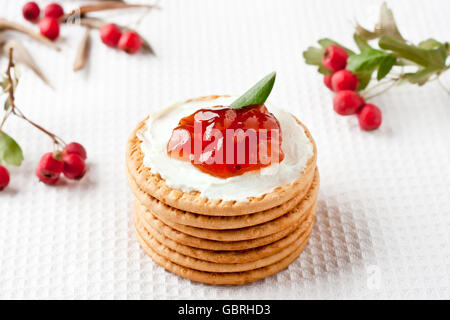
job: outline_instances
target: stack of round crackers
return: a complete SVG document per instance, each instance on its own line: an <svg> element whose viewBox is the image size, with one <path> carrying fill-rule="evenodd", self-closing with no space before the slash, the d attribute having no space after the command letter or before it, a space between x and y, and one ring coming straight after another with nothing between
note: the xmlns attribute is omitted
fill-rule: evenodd
<svg viewBox="0 0 450 320"><path fill-rule="evenodd" d="M272 192L257 198L250 198L244 202L215 200L201 197L198 192L186 192L170 188L158 174L151 173L151 169L143 165L143 154L140 146L141 142L135 133L145 127L145 121L138 125L127 144L126 160L127 164L127 177L134 196L134 220L137 237L143 249L155 262L173 273L195 281L212 284L241 284L261 279L285 269L298 257L307 244L313 226L319 185L319 176L316 166L316 148L313 140L305 127L305 131L314 146L314 155L308 162L306 167L294 183L281 186Z"/></svg>

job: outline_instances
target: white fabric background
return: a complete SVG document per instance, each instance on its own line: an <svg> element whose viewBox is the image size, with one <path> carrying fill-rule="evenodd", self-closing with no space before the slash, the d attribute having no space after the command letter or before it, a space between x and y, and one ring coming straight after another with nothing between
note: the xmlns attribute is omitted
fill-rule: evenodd
<svg viewBox="0 0 450 320"><path fill-rule="evenodd" d="M396 88L373 101L383 109L384 121L380 130L369 133L360 131L355 117L339 117L332 110L332 96L313 67L304 65L301 51L321 37L328 36L350 45L354 18L369 26L375 22L380 1L334 1L167 0L159 2L163 9L149 13L138 29L152 42L158 57L141 55L129 56L101 45L97 32L93 33L91 58L87 69L75 74L71 70L77 43L84 33L76 26L64 27L59 42L63 50L57 53L29 39L24 42L55 87L52 92L24 67L16 102L28 116L67 139L82 142L89 152L89 173L80 183L63 183L56 188L37 183L33 171L41 155L51 149L51 141L19 120L11 119L5 129L22 144L26 159L21 168L12 168L11 186L0 194L0 298L113 298L164 299L185 298L282 299L305 298L450 298L450 148L450 98L435 82L420 88L407 85ZM227 93L238 94L271 70L278 71L277 83L269 100L298 116L310 129L318 144L320 169L322 181L316 223L310 243L300 258L285 271L259 282L237 287L216 287L191 282L169 273L151 261L139 247L132 228L132 198L124 176L124 146L129 134L138 121L154 110L178 100L201 95ZM450 1L390 1L401 30L408 39L419 41L431 36L441 40L450 40ZM21 21L21 1L1 1L1 16ZM139 17L140 11L106 13L114 21L130 24ZM450 88L450 74L444 79ZM74 2L64 1L68 9ZM2 71L7 60L2 58Z"/></svg>

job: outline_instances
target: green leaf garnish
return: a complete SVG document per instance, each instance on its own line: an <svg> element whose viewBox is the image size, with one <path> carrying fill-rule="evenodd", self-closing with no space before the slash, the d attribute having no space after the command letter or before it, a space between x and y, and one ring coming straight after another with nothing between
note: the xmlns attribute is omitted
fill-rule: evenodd
<svg viewBox="0 0 450 320"><path fill-rule="evenodd" d="M231 107L236 109L251 105L256 105L263 104L267 98L270 94L274 84L276 77L276 72L273 72L266 76L262 79L246 92L231 104Z"/></svg>
<svg viewBox="0 0 450 320"><path fill-rule="evenodd" d="M3 159L3 161L10 165L16 166L20 166L24 158L22 150L16 141L4 132L2 131L0 134L0 163Z"/></svg>

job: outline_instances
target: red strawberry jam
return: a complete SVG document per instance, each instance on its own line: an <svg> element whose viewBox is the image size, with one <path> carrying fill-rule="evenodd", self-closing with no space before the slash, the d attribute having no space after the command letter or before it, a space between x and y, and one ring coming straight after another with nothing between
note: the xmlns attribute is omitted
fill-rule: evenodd
<svg viewBox="0 0 450 320"><path fill-rule="evenodd" d="M283 160L284 156L281 146L282 141L280 124L273 114L268 111L265 105L254 105L236 109L230 107L218 106L207 109L201 109L190 115L181 119L173 132L167 146L169 156L190 162L200 170L216 177L225 178L241 175L246 172L260 169Z"/></svg>

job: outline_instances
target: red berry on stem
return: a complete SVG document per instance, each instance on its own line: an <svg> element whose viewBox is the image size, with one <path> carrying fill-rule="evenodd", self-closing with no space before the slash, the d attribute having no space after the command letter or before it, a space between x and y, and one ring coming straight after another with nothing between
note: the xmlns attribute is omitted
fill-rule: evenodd
<svg viewBox="0 0 450 320"><path fill-rule="evenodd" d="M349 90L344 90L338 92L333 99L334 110L341 115L349 115L357 113L359 109L364 105L364 99L360 95L353 91Z"/></svg>
<svg viewBox="0 0 450 320"><path fill-rule="evenodd" d="M358 78L356 75L349 71L344 69L345 70L336 71L338 72L334 73L331 79L331 83L333 91L337 92L343 90L350 90L354 91L357 89L358 85Z"/></svg>
<svg viewBox="0 0 450 320"><path fill-rule="evenodd" d="M130 54L134 54L135 53L140 49L142 45L142 41L140 36L135 32L131 31L126 32L121 35L120 39L118 45L120 49Z"/></svg>
<svg viewBox="0 0 450 320"><path fill-rule="evenodd" d="M59 32L60 30L58 20L54 18L48 17L44 17L39 23L40 33L44 36L53 41L54 40L59 36Z"/></svg>
<svg viewBox="0 0 450 320"><path fill-rule="evenodd" d="M381 125L382 121L382 113L380 109L376 106L372 104L366 104L361 110L358 115L359 124L361 128L362 129L367 131L376 129Z"/></svg>
<svg viewBox="0 0 450 320"><path fill-rule="evenodd" d="M10 176L8 170L4 167L0 165L0 191L1 191L7 187L10 181Z"/></svg>
<svg viewBox="0 0 450 320"><path fill-rule="evenodd" d="M38 19L40 13L40 9L36 2L32 1L30 1L25 4L22 9L23 16L26 20L34 22L35 21Z"/></svg>
<svg viewBox="0 0 450 320"><path fill-rule="evenodd" d="M44 12L45 17L49 17L57 19L61 17L64 13L64 11L62 7L59 4L55 3L51 3L45 7Z"/></svg>
<svg viewBox="0 0 450 320"><path fill-rule="evenodd" d="M117 25L113 24L108 24L104 25L99 29L100 35L102 42L108 46L112 47L116 47L118 44L121 37L122 33L120 29Z"/></svg>
<svg viewBox="0 0 450 320"><path fill-rule="evenodd" d="M40 161L36 170L36 175L38 176L39 180L47 184L53 184L57 182L63 169L64 165L63 160L62 162L63 157L62 152L58 151L50 152L43 155Z"/></svg>
<svg viewBox="0 0 450 320"><path fill-rule="evenodd" d="M65 176L69 179L76 180L80 180L84 175L86 171L86 166L84 160L79 156L75 154L65 154L64 157L64 165L63 172Z"/></svg>
<svg viewBox="0 0 450 320"><path fill-rule="evenodd" d="M72 142L67 145L66 146L64 149L64 153L67 154L76 154L82 158L84 160L88 159L87 158L87 153L84 147L80 144L76 142Z"/></svg>
<svg viewBox="0 0 450 320"><path fill-rule="evenodd" d="M324 75L323 81L326 86L331 90L333 90L332 87L331 82L332 74L327 74L329 75Z"/></svg>
<svg viewBox="0 0 450 320"><path fill-rule="evenodd" d="M339 46L335 45L329 45L325 50L323 55L322 62L323 66L329 70L334 72L345 68L347 63L348 55L348 54L345 49Z"/></svg>

